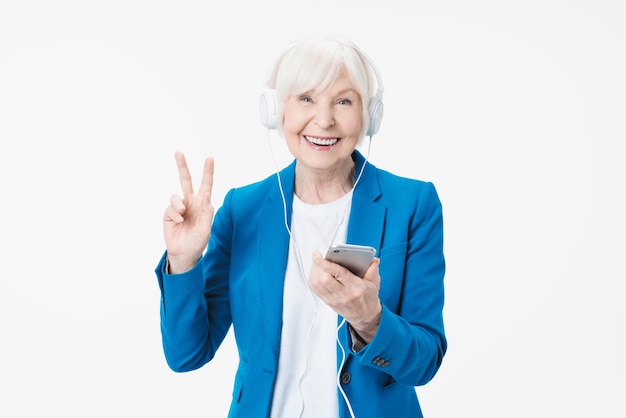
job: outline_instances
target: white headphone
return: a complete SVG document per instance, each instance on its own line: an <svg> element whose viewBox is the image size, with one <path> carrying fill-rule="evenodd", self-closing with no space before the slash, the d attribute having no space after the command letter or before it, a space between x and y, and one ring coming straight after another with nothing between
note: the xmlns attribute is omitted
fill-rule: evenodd
<svg viewBox="0 0 626 418"><path fill-rule="evenodd" d="M369 121L368 130L366 135L371 137L377 133L381 125L383 113L383 106L382 97L384 89L381 76L373 61L364 53L359 49L352 45L354 49L368 64L373 71L376 78L377 88L375 96L370 98L368 109ZM266 129L276 129L278 122L278 101L275 89L266 88L260 97L259 107L261 122Z"/></svg>

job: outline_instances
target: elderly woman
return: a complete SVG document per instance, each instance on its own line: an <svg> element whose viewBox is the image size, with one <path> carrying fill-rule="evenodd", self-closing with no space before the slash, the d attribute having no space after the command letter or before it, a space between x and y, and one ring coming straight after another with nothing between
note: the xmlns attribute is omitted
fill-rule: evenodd
<svg viewBox="0 0 626 418"><path fill-rule="evenodd" d="M215 217L211 198L213 159L207 158L198 191L194 191L184 155L176 153L183 197L173 196L163 218L166 251L156 269L161 292L161 325L164 351L169 366L176 371L194 370L212 359L232 324L240 360L235 380L230 417L346 417L369 418L422 416L414 387L430 382L439 368L446 350L442 313L444 298L444 272L442 206L432 183L399 177L373 166L355 149L361 140L376 133L382 117L382 82L374 63L352 43L341 39L324 37L304 40L288 48L276 63L261 99L261 118L268 129L278 128L294 158L294 163L262 181L229 191ZM362 278L324 257L328 248L337 242L373 246L377 252Z"/></svg>

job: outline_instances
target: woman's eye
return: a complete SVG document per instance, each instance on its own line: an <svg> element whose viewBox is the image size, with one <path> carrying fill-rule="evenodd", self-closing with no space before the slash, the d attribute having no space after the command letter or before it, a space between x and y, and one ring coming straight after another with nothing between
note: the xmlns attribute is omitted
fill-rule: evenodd
<svg viewBox="0 0 626 418"><path fill-rule="evenodd" d="M300 96L300 101L308 103L312 101L310 97L308 96Z"/></svg>
<svg viewBox="0 0 626 418"><path fill-rule="evenodd" d="M351 100L347 99L341 99L336 103L343 105L350 105L352 104Z"/></svg>

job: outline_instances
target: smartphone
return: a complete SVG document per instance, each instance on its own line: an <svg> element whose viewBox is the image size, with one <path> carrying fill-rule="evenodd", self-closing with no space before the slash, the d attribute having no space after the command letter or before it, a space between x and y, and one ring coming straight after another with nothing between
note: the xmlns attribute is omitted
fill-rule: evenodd
<svg viewBox="0 0 626 418"><path fill-rule="evenodd" d="M349 244L334 244L329 249L326 256L326 259L341 265L349 270L354 274L362 278L367 270L376 252L375 248L368 246Z"/></svg>

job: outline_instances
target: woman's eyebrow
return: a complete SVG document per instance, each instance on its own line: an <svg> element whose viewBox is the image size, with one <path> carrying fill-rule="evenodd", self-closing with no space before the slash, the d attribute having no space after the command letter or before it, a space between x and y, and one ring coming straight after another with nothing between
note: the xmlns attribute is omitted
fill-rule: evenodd
<svg viewBox="0 0 626 418"><path fill-rule="evenodd" d="M360 96L356 89L352 87L346 87L336 92L332 92L330 93L334 96L339 96L351 93L357 96ZM294 95L295 96L303 96L305 95L310 96L318 94L321 94L315 89L311 89Z"/></svg>
<svg viewBox="0 0 626 418"><path fill-rule="evenodd" d="M343 89L333 93L334 96L340 96L345 95L349 93L351 93L357 96L359 96L358 92L353 88L349 87L344 89Z"/></svg>

